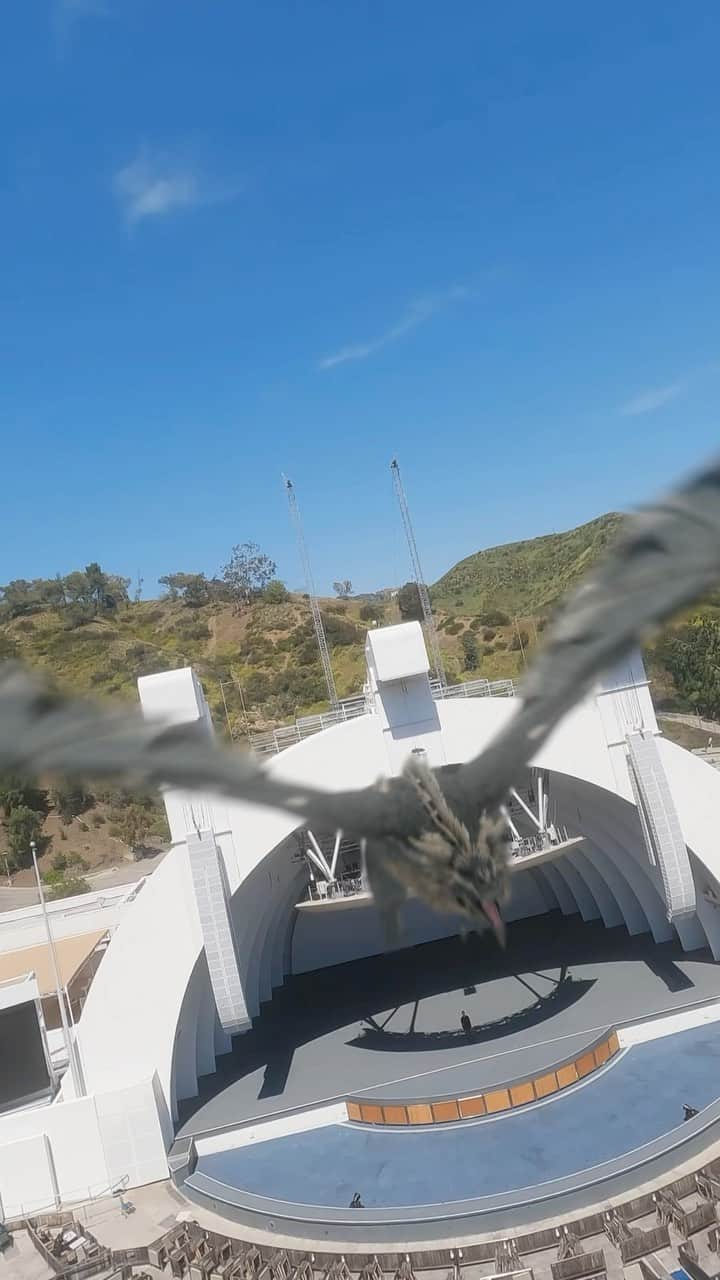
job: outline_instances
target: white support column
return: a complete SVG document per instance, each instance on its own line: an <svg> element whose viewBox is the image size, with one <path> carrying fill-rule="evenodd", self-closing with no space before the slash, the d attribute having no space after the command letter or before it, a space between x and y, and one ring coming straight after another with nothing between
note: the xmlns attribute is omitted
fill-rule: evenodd
<svg viewBox="0 0 720 1280"><path fill-rule="evenodd" d="M336 834L331 865L331 878L335 879L340 849L342 841L342 831L338 830Z"/></svg>
<svg viewBox="0 0 720 1280"><path fill-rule="evenodd" d="M334 878L332 871L318 842L313 832L308 827L307 832L308 839L314 851L314 853L308 848L306 851L307 855L318 868L329 882Z"/></svg>
<svg viewBox="0 0 720 1280"><path fill-rule="evenodd" d="M515 788L511 788L510 793L527 815L540 833L542 830L541 824L536 816L522 798Z"/></svg>
<svg viewBox="0 0 720 1280"><path fill-rule="evenodd" d="M538 812L539 822L539 829L541 833L545 830L545 804L544 781L544 773L539 769L536 776L537 784Z"/></svg>
<svg viewBox="0 0 720 1280"><path fill-rule="evenodd" d="M521 838L520 834L511 817L505 805L500 806L500 811L505 820L514 840L519 842Z"/></svg>

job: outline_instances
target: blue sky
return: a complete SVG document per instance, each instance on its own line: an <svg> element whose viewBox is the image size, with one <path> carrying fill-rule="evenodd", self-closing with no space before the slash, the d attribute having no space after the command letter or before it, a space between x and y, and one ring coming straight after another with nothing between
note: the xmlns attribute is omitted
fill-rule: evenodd
<svg viewBox="0 0 720 1280"><path fill-rule="evenodd" d="M410 576L388 468L394 453L400 460L428 579L479 547L566 527L641 499L716 448L720 383L717 310L719 287L720 8L713 0L547 4L352 0L19 0L3 7L0 64L2 151L0 314L2 469L0 579L51 575L97 559L108 569L144 577L148 595L158 574L176 570L216 572L234 543L253 539L273 556L290 587L302 579L279 473L295 480L319 588L342 576L365 590Z"/></svg>

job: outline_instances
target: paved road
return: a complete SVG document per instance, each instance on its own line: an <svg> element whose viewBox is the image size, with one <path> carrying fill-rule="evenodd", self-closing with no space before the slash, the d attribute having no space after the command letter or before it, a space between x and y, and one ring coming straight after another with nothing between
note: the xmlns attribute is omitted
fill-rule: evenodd
<svg viewBox="0 0 720 1280"><path fill-rule="evenodd" d="M127 884L132 884L152 873L166 855L166 850L137 862L122 863L101 871L88 873L86 877L94 891ZM0 887L0 913L34 905L38 900L37 890L31 886L5 887Z"/></svg>
<svg viewBox="0 0 720 1280"><path fill-rule="evenodd" d="M669 720L684 724L712 733L716 733L720 734L720 723L716 721L705 719L694 713L674 713L658 712L658 720Z"/></svg>

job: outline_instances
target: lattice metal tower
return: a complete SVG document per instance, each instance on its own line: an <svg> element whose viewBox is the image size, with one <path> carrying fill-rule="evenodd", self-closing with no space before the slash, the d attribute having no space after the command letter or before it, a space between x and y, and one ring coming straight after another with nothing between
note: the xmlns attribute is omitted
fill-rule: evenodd
<svg viewBox="0 0 720 1280"><path fill-rule="evenodd" d="M443 689L445 689L447 682L441 654L439 640L433 617L429 593L423 575L406 497L401 478L399 465L397 459L392 459L390 466L394 487L400 510L409 550L413 575L418 589L425 627L431 663Z"/></svg>
<svg viewBox="0 0 720 1280"><path fill-rule="evenodd" d="M313 622L330 703L332 708L337 709L339 702L331 665L329 652L316 593L296 495L292 482L283 475L283 481L286 489L291 515L295 525Z"/></svg>

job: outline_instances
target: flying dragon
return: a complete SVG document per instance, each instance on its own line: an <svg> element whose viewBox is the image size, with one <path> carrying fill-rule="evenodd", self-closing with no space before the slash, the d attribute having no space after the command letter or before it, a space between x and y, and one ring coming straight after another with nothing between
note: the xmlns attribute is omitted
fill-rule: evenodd
<svg viewBox="0 0 720 1280"><path fill-rule="evenodd" d="M143 719L139 711L107 710L89 702L55 693L14 662L0 666L0 772L33 777L52 775L80 779L113 778L128 786L167 786L203 791L286 810L304 823L338 829L364 843L369 884L388 929L393 933L402 901L413 894L437 910L458 912L472 928L492 928L500 939L504 933L500 909L509 891L510 865L502 808L509 790L564 715L587 693L599 676L658 624L698 598L720 580L720 463L719 459L662 498L627 520L617 541L566 600L522 686L517 713L484 750L469 762L433 771L414 756L399 775L363 789L332 793L275 778L248 753L222 747L196 724L172 725Z"/></svg>

